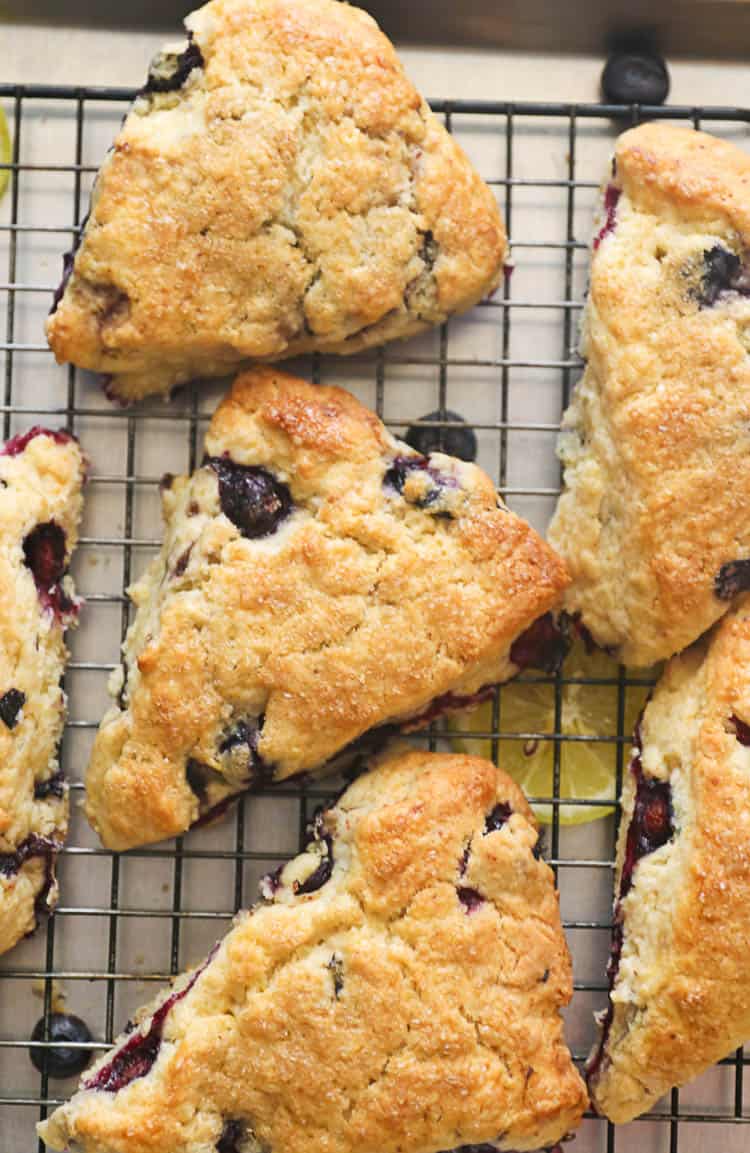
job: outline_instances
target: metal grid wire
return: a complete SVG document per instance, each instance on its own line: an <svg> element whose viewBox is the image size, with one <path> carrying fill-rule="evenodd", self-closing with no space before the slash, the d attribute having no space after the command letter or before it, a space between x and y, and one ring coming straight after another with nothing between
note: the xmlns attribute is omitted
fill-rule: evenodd
<svg viewBox="0 0 750 1153"><path fill-rule="evenodd" d="M130 619L125 589L159 546L158 482L162 471L191 469L198 458L203 430L222 386L186 389L169 406L151 402L125 411L111 407L88 374L55 367L43 339L43 323L60 260L84 214L92 179L132 92L128 90L3 85L0 93L14 135L9 187L0 212L0 256L6 270L0 289L5 308L0 414L4 436L37 422L68 427L80 436L93 461L83 533L73 570L87 603L66 676L70 707L62 755L71 786L71 833L59 863L61 895L58 913L0 963L0 1152L25 1153L37 1147L32 1123L69 1095L74 1083L54 1081L32 1068L27 1049L33 1023L62 1003L89 1023L97 1052L109 1046L129 1015L163 981L203 955L241 905L253 902L258 877L303 845L307 818L327 789L290 784L243 799L228 820L171 842L119 855L103 849L78 812L88 748L106 703L106 682ZM313 359L299 365L304 375L350 386L399 434L422 415L459 410L477 429L481 460L512 507L543 529L559 488L559 472L553 449L561 412L581 367L574 348L585 283L592 205L614 133L645 115L681 120L747 144L749 111L730 108L615 108L601 105L521 104L437 100L432 103L496 191L511 237L514 269L498 292L470 315L420 339L343 361ZM564 677L526 676L530 685L547 685L555 703L552 732L516 732L503 727L503 691L493 699L491 729L464 731L463 739L501 764L509 741L550 740L554 755L551 812L546 854L558 878L564 922L574 960L575 995L566 1026L577 1061L584 1059L593 1034L591 1011L604 1003L616 815L582 826L561 823L560 776L564 742L602 742L612 752L612 806L619 790L630 734L623 729L629 693L649 681L620 670L611 676L578 678L586 694L608 693L617 731L576 738L562 733ZM750 1149L750 1109L743 1075L749 1059L741 1050L686 1090L673 1092L650 1116L620 1130L588 1116L576 1141L580 1153ZM435 728L422 737L434 747L441 735ZM605 799L566 804L610 807Z"/></svg>

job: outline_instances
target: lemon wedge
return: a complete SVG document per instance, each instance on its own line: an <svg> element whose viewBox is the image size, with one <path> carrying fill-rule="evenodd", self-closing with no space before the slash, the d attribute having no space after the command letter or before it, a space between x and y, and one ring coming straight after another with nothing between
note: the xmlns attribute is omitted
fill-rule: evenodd
<svg viewBox="0 0 750 1153"><path fill-rule="evenodd" d="M561 713L560 733L571 739L561 741L559 793L561 800L599 802L614 800L618 743L612 741L574 738L613 737L618 734L619 666L615 660L599 649L588 650L583 640L577 635L562 666ZM501 734L551 734L555 732L555 683L537 684L514 680L500 689L500 714L498 730ZM515 779L529 798L553 797L554 741L541 738L507 739L500 737L497 756L499 765ZM472 712L453 714L448 723L452 743L457 750L493 759L493 743L485 734L493 732L493 703L488 701ZM603 818L614 811L611 804L560 804L560 824L575 825ZM624 687L623 734L632 734L650 687L641 683ZM553 805L534 801L534 810L541 823L552 824ZM638 670L638 681L654 680L653 670ZM608 680L609 684L575 683L580 680ZM630 753L626 744L625 764Z"/></svg>
<svg viewBox="0 0 750 1153"><path fill-rule="evenodd" d="M2 108L0 106L0 163L5 164L10 164L12 159L12 149L11 138L6 117ZM11 172L9 168L0 169L0 198L5 192L9 183Z"/></svg>

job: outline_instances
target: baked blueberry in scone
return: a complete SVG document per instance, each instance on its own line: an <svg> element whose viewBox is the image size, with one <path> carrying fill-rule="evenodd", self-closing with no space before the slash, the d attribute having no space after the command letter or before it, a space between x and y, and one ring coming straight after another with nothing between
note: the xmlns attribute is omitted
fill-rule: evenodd
<svg viewBox="0 0 750 1153"><path fill-rule="evenodd" d="M84 462L78 443L68 433L35 427L0 446L0 954L34 929L38 914L52 909L56 901L55 859L67 830L68 810L67 788L57 758L64 720L65 698L60 682L67 656L63 631L76 620L78 604L67 568L76 540L81 511Z"/></svg>
<svg viewBox="0 0 750 1153"><path fill-rule="evenodd" d="M416 728L446 711L477 702L522 665L547 660L555 638L548 621L567 581L563 564L537 534L500 502L490 478L474 465L437 453L424 457L390 435L375 415L342 389L313 385L261 366L239 377L210 422L202 465L189 477L166 477L164 491L165 536L162 551L130 594L138 610L124 646L124 671L112 686L120 703L103 718L87 774L87 813L106 845L119 849L178 834L251 786L318 768L361 738L381 742L391 727Z"/></svg>
<svg viewBox="0 0 750 1153"><path fill-rule="evenodd" d="M630 665L649 665L682 650L724 614L739 591L750 586L750 233L750 156L735 146L687 128L651 123L624 133L619 139L592 254L590 290L583 325L582 352L588 363L565 416L560 443L565 485L548 537L565 558L572 578L566 608L579 615L595 640Z"/></svg>
<svg viewBox="0 0 750 1153"><path fill-rule="evenodd" d="M589 1060L589 1087L597 1109L615 1122L624 1122L644 1112L671 1087L683 1084L750 1038L750 602L746 597L708 636L669 663L641 719L623 792L623 818L617 854L615 924L609 972L610 1002L601 1019L601 1037Z"/></svg>
<svg viewBox="0 0 750 1153"><path fill-rule="evenodd" d="M187 17L185 44L158 57L99 174L79 249L66 258L64 276L46 330L57 359L111 375L110 392L129 401L194 378L229 374L247 359L274 360L314 350L344 354L413 334L473 305L497 285L506 253L506 237L493 194L406 77L394 49L368 14L337 0L214 0Z"/></svg>
<svg viewBox="0 0 750 1153"><path fill-rule="evenodd" d="M282 1150L287 1153L430 1153L460 1148L532 1151L552 1144L577 1126L587 1097L564 1040L560 1010L571 998L572 977L551 869L535 853L539 830L520 788L492 763L477 758L395 750L351 784L334 806L315 815L308 850L261 883L262 903L239 915L231 932L200 965L144 1009L83 1079L77 1094L39 1128L49 1147L88 1153L175 1153Z"/></svg>

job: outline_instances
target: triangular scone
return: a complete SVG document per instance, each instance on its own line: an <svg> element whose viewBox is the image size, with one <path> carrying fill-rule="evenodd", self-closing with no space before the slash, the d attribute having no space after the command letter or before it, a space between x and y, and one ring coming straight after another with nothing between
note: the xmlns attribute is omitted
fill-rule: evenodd
<svg viewBox="0 0 750 1153"><path fill-rule="evenodd" d="M592 256L590 290L585 311L582 350L588 364L564 419L560 447L566 485L548 536L566 560L573 580L567 596L567 609L579 615L597 643L612 649L628 665L650 665L686 648L724 613L739 590L750 587L750 342L750 155L736 146L684 127L652 122L620 136Z"/></svg>
<svg viewBox="0 0 750 1153"><path fill-rule="evenodd" d="M67 656L63 629L75 621L78 606L66 568L76 541L82 504L83 456L77 443L68 433L35 428L0 447L0 954L34 929L37 913L51 909L56 901L55 858L67 831L68 811L67 789L56 757L64 723L65 698L60 682Z"/></svg>
<svg viewBox="0 0 750 1153"><path fill-rule="evenodd" d="M590 1091L598 1110L615 1122L625 1122L645 1111L673 1086L685 1083L750 1038L750 603L747 599L704 640L670 662L643 714L623 792L623 821L618 849L614 942L610 965L611 1001L602 1023L602 1039L589 1060Z"/></svg>
<svg viewBox="0 0 750 1153"><path fill-rule="evenodd" d="M273 360L315 350L346 354L417 332L475 304L497 285L506 252L505 234L493 194L405 76L394 49L368 14L337 0L215 0L187 17L188 44L158 57L99 174L80 249L66 260L66 275L46 330L57 359L112 375L111 391L121 399L134 399L196 377L228 374L249 359Z"/></svg>
<svg viewBox="0 0 750 1153"><path fill-rule="evenodd" d="M233 929L201 965L144 1009L107 1054L82 1079L80 1091L39 1130L53 1149L92 1153L187 1153L201 1149L226 1153L428 1153L489 1142L498 1150L535 1150L554 1143L578 1125L587 1097L564 1040L560 1009L571 999L572 979L552 872L538 856L537 825L518 785L488 761L465 756L393 751L347 789L333 808L316 815L309 849L260 884L264 902L239 917Z"/></svg>
<svg viewBox="0 0 750 1153"><path fill-rule="evenodd" d="M203 465L190 477L165 478L165 538L162 551L130 593L139 610L125 643L125 681L115 685L121 704L105 716L96 739L87 776L87 813L106 845L119 849L178 834L250 786L319 767L369 730L424 723L444 711L481 700L481 692L533 661L533 646L520 634L557 604L567 579L562 563L532 528L502 505L488 476L477 467L439 453L426 458L392 437L374 414L343 390L312 385L270 368L258 368L239 377L210 422Z"/></svg>

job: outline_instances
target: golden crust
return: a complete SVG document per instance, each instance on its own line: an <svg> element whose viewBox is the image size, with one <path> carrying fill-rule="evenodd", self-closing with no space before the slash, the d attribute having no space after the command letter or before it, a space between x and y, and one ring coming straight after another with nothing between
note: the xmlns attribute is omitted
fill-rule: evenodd
<svg viewBox="0 0 750 1153"><path fill-rule="evenodd" d="M204 60L177 92L139 97L98 177L90 217L63 298L47 323L48 338L58 360L113 374L112 391L125 400L165 390L191 377L225 375L248 359L274 360L313 350L348 353L419 331L471 306L497 285L506 251L506 237L493 195L405 76L393 47L366 13L333 0L213 0L185 21Z"/></svg>
<svg viewBox="0 0 750 1153"><path fill-rule="evenodd" d="M228 1121L239 1122L236 1148L283 1150L287 1153L433 1153L466 1144L497 1141L497 1149L529 1150L552 1144L577 1126L586 1103L586 1093L564 1043L560 1010L571 998L572 977L551 870L533 855L538 829L519 787L491 763L476 758L413 751L393 754L355 782L317 824L319 841L264 888L269 900L241 917L185 996L169 1010L162 1033L164 1043L150 1072L116 1092L84 1088L39 1128L52 1149L74 1148L81 1153L189 1153L215 1148ZM314 892L295 893L324 858L332 863L332 873ZM513 811L501 828L488 832L484 822L499 802ZM469 887L481 902L469 912L458 894ZM103 1081L110 1053L83 1079ZM138 1015L145 1033L157 1001Z"/></svg>
<svg viewBox="0 0 750 1153"><path fill-rule="evenodd" d="M511 675L510 644L530 623L557 604L567 579L563 566L536 533L499 503L492 482L479 468L437 453L429 459L439 485L420 508L421 484L434 484L423 469L406 477L402 495L383 481L394 460L416 455L389 435L377 417L342 389L315 386L269 368L258 368L239 377L213 417L206 439L207 456L267 469L290 488L294 509L275 532L261 539L247 540L221 510L215 469L206 464L189 478L175 478L164 494L166 529L162 553L130 593L139 610L125 646L127 707L110 711L98 732L87 776L87 814L106 844L117 849L173 835L263 774L279 779L318 767L367 731L387 723L413 721L434 699L450 692L468 696ZM260 728L256 750L263 762L250 770L248 744L239 760L220 749L240 723ZM201 765L200 799L187 779L197 763Z"/></svg>
<svg viewBox="0 0 750 1153"><path fill-rule="evenodd" d="M624 1122L643 1112L674 1085L682 1085L745 1042L750 1033L750 749L739 742L733 717L750 724L750 603L747 599L717 626L712 636L670 662L645 712L642 725L644 771L670 781L677 832L674 841L639 861L633 887L623 903L624 947L614 991L614 1017L600 1072L590 1087L597 1108L614 1122ZM623 800L626 819L634 808L631 778Z"/></svg>
<svg viewBox="0 0 750 1153"><path fill-rule="evenodd" d="M700 299L705 255L717 246L743 261L750 244L750 156L735 147L698 132L663 124L648 124L623 134L618 141L612 186L620 190L613 230L604 234L592 257L591 286L581 347L588 364L563 423L560 451L565 467L565 487L548 537L568 562L573 581L566 600L570 610L579 614L597 642L614 649L625 664L648 665L682 650L721 616L729 605L715 595L714 583L722 565L750 555L750 442L747 435L750 406L750 300L739 291L725 291L710 305Z"/></svg>
<svg viewBox="0 0 750 1153"><path fill-rule="evenodd" d="M0 851L5 863L0 873L0 954L34 929L38 912L55 907L57 890L54 874L55 855L66 835L68 819L67 788L58 774L57 750L64 724L65 698L60 683L67 655L61 620L41 600L31 571L25 562L24 541L38 526L53 522L65 532L65 564L76 544L85 464L78 443L62 434L46 435L40 432L24 444L12 441L0 451L0 700L7 704L6 693L22 694L11 699L18 707L0 716ZM72 598L72 582L64 577L65 598ZM73 613L65 615L64 624L73 624Z"/></svg>

